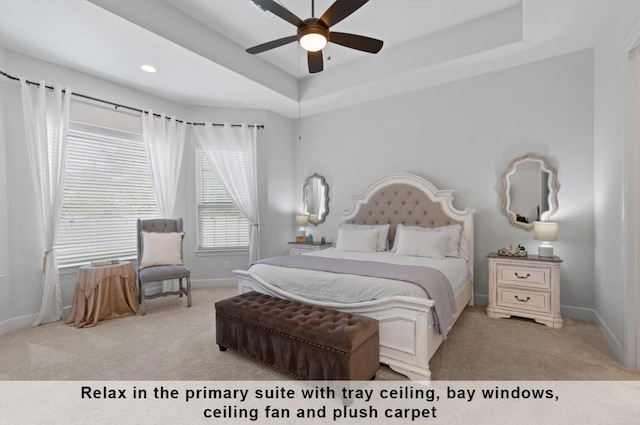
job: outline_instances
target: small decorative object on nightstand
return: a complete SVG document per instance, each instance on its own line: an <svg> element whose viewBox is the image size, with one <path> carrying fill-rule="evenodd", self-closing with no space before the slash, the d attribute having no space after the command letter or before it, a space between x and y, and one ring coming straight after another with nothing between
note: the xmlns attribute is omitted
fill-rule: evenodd
<svg viewBox="0 0 640 425"><path fill-rule="evenodd" d="M289 253L292 255L299 255L320 250L326 249L332 247L332 243L307 243L289 242Z"/></svg>
<svg viewBox="0 0 640 425"><path fill-rule="evenodd" d="M497 253L500 256L524 257L526 257L528 254L524 246L518 245L516 249L514 247L510 245L509 247L505 248L500 248Z"/></svg>
<svg viewBox="0 0 640 425"><path fill-rule="evenodd" d="M558 256L546 257L531 255L524 257L508 257L500 256L496 253L488 254L489 267L489 304L487 308L488 316L494 318L507 318L513 316L523 317L533 319L537 322L555 328L562 328L563 319L560 314L560 266L562 261Z"/></svg>

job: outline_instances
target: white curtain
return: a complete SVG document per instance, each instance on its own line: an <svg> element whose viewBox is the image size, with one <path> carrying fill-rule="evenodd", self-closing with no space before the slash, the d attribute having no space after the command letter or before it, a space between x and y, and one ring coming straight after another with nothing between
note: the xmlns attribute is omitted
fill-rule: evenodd
<svg viewBox="0 0 640 425"><path fill-rule="evenodd" d="M194 126L194 132L203 150L230 197L246 219L251 223L250 238L250 248L249 263L253 262L259 258L260 235L257 187L257 161L256 148L257 130L255 126L250 127L245 124L232 126L228 123L219 126L208 122L203 126Z"/></svg>
<svg viewBox="0 0 640 425"><path fill-rule="evenodd" d="M186 123L177 121L174 117L167 118L163 113L159 118L154 117L153 112L149 109L148 113L142 113L143 138L150 163L155 195L162 218L172 218L177 194L180 171L184 149L186 134Z"/></svg>
<svg viewBox="0 0 640 425"><path fill-rule="evenodd" d="M150 165L155 196L162 218L174 218L173 214L177 195L179 178L186 136L186 123L178 122L174 116L168 118L163 114L156 118L151 109L147 113L142 113L143 138ZM162 292L178 291L178 282L174 280L162 281Z"/></svg>
<svg viewBox="0 0 640 425"><path fill-rule="evenodd" d="M35 190L39 200L43 222L44 236L41 241L44 254L43 263L43 295L40 312L33 326L62 319L63 315L59 275L54 246L57 234L62 204L66 159L66 149L71 91L68 87L64 89L64 93L59 85L47 96L45 84L42 80L38 88L31 88L24 79L20 78L27 147Z"/></svg>

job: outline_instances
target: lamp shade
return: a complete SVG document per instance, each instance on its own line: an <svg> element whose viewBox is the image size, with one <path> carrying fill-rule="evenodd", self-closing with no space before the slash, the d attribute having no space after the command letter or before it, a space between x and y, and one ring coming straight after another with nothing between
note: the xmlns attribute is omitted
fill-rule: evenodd
<svg viewBox="0 0 640 425"><path fill-rule="evenodd" d="M556 241L558 238L558 224L551 222L545 222L536 221L534 224L534 239L540 241Z"/></svg>
<svg viewBox="0 0 640 425"><path fill-rule="evenodd" d="M302 227L308 226L309 222L309 219L307 215L296 215L295 217L295 221L297 226Z"/></svg>

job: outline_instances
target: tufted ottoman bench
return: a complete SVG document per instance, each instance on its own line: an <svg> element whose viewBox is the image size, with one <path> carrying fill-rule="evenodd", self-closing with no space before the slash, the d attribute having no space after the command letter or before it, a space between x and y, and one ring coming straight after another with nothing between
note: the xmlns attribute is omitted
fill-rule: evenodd
<svg viewBox="0 0 640 425"><path fill-rule="evenodd" d="M252 357L303 379L314 380L365 380L374 378L379 365L379 344L378 323L375 319L270 296L256 292L250 292L216 302L216 341L221 351L229 348Z"/></svg>

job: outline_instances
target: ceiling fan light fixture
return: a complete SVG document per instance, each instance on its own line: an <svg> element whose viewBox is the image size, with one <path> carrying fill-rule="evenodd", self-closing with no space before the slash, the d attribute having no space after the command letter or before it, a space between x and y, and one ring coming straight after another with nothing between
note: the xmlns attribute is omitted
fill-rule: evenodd
<svg viewBox="0 0 640 425"><path fill-rule="evenodd" d="M321 34L312 33L304 35L300 38L299 43L304 49L311 52L315 52L321 50L325 47L327 43L327 39Z"/></svg>
<svg viewBox="0 0 640 425"><path fill-rule="evenodd" d="M317 19L311 18L305 21L306 25L299 28L298 33L298 41L302 48L310 52L316 52L323 49L328 42L328 36L329 32L327 28L320 24Z"/></svg>

